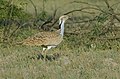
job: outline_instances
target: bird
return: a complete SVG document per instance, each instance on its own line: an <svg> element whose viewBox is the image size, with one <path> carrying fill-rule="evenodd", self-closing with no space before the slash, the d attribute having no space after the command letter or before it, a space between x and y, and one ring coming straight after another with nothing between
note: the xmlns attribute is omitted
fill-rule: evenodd
<svg viewBox="0 0 120 79"><path fill-rule="evenodd" d="M67 15L62 15L59 19L59 29L56 31L48 32L50 31L46 32L47 31L43 32L40 32L34 35L29 37L23 41L23 45L36 46L42 46L43 48L42 53L47 53L45 52L52 48L54 48L60 44L63 40L64 32L64 25L65 21L70 17ZM46 55L47 54L45 54L44 59Z"/></svg>

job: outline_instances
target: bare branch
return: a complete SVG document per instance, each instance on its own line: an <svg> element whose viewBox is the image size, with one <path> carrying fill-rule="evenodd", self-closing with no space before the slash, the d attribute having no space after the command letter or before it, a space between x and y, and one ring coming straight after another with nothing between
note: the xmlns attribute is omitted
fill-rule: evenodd
<svg viewBox="0 0 120 79"><path fill-rule="evenodd" d="M111 8L108 2L108 0L104 0L109 10L109 8Z"/></svg>
<svg viewBox="0 0 120 79"><path fill-rule="evenodd" d="M29 0L33 6L35 10L35 17L37 17L37 9L35 5L32 0Z"/></svg>
<svg viewBox="0 0 120 79"><path fill-rule="evenodd" d="M66 15L74 12L81 11L83 12L83 10L90 9L96 10L101 12L106 13L106 12L100 9L92 7L85 7L83 8L75 10L72 10L68 12L64 13L64 15ZM87 13L89 13L88 11Z"/></svg>
<svg viewBox="0 0 120 79"><path fill-rule="evenodd" d="M55 10L52 17L50 18L52 19L48 19L40 26L41 28L50 23L52 24L50 25L51 27L58 21L56 20L55 19L55 18L57 14L58 9L55 9Z"/></svg>
<svg viewBox="0 0 120 79"><path fill-rule="evenodd" d="M108 8L111 13L109 13L113 16L114 16L115 19L120 22L120 20L115 13L113 8L109 5L108 0L105 0L105 2Z"/></svg>
<svg viewBox="0 0 120 79"><path fill-rule="evenodd" d="M79 3L92 6L94 7L98 7L97 8L101 6L93 4L91 4L86 2L80 1L73 1L70 3Z"/></svg>

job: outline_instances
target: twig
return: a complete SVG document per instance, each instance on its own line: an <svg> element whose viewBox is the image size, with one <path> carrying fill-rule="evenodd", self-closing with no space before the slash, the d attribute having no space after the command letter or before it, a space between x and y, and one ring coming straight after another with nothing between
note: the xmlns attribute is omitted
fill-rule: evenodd
<svg viewBox="0 0 120 79"><path fill-rule="evenodd" d="M115 13L113 8L109 5L108 0L105 0L105 2L108 8L111 13L110 13L114 18L120 22L120 20Z"/></svg>
<svg viewBox="0 0 120 79"><path fill-rule="evenodd" d="M35 15L37 19L37 9L35 5L32 0L29 0L33 6L35 10Z"/></svg>
<svg viewBox="0 0 120 79"><path fill-rule="evenodd" d="M77 23L82 23L91 22L96 20L96 18L92 18L94 19L85 20L78 22L74 22Z"/></svg>
<svg viewBox="0 0 120 79"><path fill-rule="evenodd" d="M111 7L116 6L114 5L120 4L120 0L119 2L114 3L116 4L111 5Z"/></svg>
<svg viewBox="0 0 120 79"><path fill-rule="evenodd" d="M55 19L57 12L58 8L57 10L56 8L51 19L47 19L40 27L42 28L47 24L51 23L50 27L51 25L51 27L58 21L56 20ZM53 22L52 23L52 21L53 21Z"/></svg>
<svg viewBox="0 0 120 79"><path fill-rule="evenodd" d="M83 11L84 10L91 9L96 10L101 12L106 13L106 12L100 9L92 7L84 7L84 8L73 10L70 11L63 14L65 15L78 11Z"/></svg>
<svg viewBox="0 0 120 79"><path fill-rule="evenodd" d="M80 1L73 1L70 3L79 3L88 5L93 6L99 8L97 7L101 7L99 5L91 4L86 2Z"/></svg>

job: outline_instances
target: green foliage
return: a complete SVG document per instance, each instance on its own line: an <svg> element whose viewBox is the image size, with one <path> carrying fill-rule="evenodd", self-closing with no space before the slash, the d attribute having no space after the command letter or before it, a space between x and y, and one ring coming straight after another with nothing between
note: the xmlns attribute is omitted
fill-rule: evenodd
<svg viewBox="0 0 120 79"><path fill-rule="evenodd" d="M26 28L21 28L23 29L19 29L19 30L14 36L14 43L22 41L30 36L31 36L39 32L39 30L37 30Z"/></svg>
<svg viewBox="0 0 120 79"><path fill-rule="evenodd" d="M93 29L92 29L90 34L94 36L98 36L98 38L100 34L103 33L103 30L105 26L102 25L107 21L109 16L107 14L101 13L100 15L96 17L96 21L91 23L93 27Z"/></svg>
<svg viewBox="0 0 120 79"><path fill-rule="evenodd" d="M44 21L48 18L47 13L46 11L42 11L39 15L38 18L39 18Z"/></svg>
<svg viewBox="0 0 120 79"><path fill-rule="evenodd" d="M102 24L103 23L107 20L108 20L109 15L106 13L101 13L100 15L96 17L96 21Z"/></svg>
<svg viewBox="0 0 120 79"><path fill-rule="evenodd" d="M11 19L23 19L21 20L25 19L27 19L31 16L30 15L24 12L22 8L21 8L16 5L12 4L7 1L1 0L0 3L0 19L8 19L9 16Z"/></svg>
<svg viewBox="0 0 120 79"><path fill-rule="evenodd" d="M30 17L30 14L25 13L22 8L19 8L18 6L11 3L7 1L2 0L1 2L0 0L0 20L1 20L3 24L0 25L3 26L4 24L3 30L4 28L2 38L3 38L3 42L11 42L9 41L14 38L9 38L11 37L11 36L17 28L19 26L17 25L16 25L14 21L16 21L18 24L20 20L24 21L30 19L31 15Z"/></svg>

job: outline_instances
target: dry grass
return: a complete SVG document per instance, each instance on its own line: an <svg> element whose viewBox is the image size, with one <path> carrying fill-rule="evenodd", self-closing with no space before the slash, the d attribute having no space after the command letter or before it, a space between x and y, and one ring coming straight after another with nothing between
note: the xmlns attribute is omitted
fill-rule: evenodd
<svg viewBox="0 0 120 79"><path fill-rule="evenodd" d="M89 6L90 8L90 5L78 3L73 3L73 1L78 1L80 0L67 0L63 1L65 0L61 0L59 1L55 0L49 1L51 0L46 0L45 5L45 11L47 11L47 12L52 14L55 9L59 9L58 10L59 15L61 15L67 12L68 11L75 9L79 9L80 8ZM26 11L30 13L33 13L34 15L34 7L32 5L29 0L23 1L25 0L13 0L13 4L17 4L19 6L24 8L25 10ZM81 0L80 1L84 2L87 2L94 5L100 5L98 6L105 8L103 7L107 7L106 6L104 2L104 0ZM40 13L42 12L43 4L43 0L33 0L33 2L35 5L39 14ZM113 0L108 1L111 3L109 4L114 4L120 1L118 0L115 1ZM25 4L21 5L20 3L27 3L27 7ZM76 15L80 15L82 14L76 13L74 14ZM119 6L116 7L119 9ZM96 4L93 4L94 3Z"/></svg>
<svg viewBox="0 0 120 79"><path fill-rule="evenodd" d="M29 47L21 46L2 48L0 50L0 79L97 79L119 79L120 77L119 73L120 69L120 56L119 54L120 50L103 50L105 51L91 49L87 50L85 49L87 48L81 47L72 49L68 48L65 42L60 45L60 46L53 50L50 50L48 54L49 55L55 53L59 53L60 55L60 56L57 60L51 61L45 61L33 59L30 58L35 57L36 57L40 50L40 48L38 47Z"/></svg>

